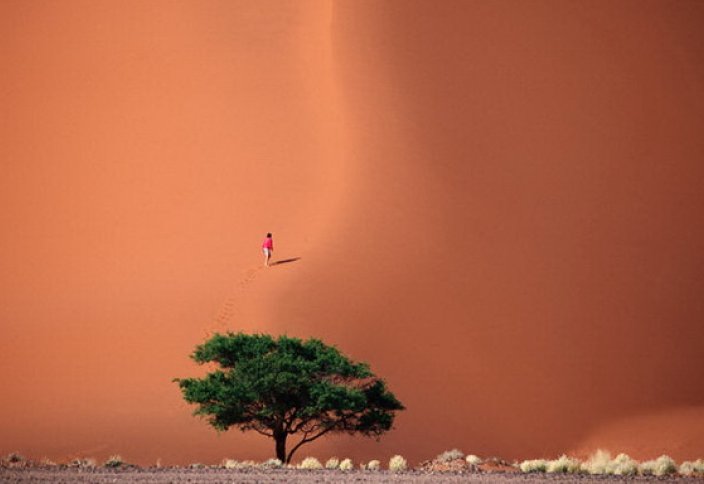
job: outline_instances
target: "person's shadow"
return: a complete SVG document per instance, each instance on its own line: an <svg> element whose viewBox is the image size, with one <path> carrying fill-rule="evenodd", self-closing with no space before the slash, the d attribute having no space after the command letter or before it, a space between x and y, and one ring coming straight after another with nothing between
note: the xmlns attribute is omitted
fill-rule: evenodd
<svg viewBox="0 0 704 484"><path fill-rule="evenodd" d="M295 262L301 259L301 257L293 257L295 258L284 259L275 261L270 264L270 266L274 266L284 264Z"/></svg>

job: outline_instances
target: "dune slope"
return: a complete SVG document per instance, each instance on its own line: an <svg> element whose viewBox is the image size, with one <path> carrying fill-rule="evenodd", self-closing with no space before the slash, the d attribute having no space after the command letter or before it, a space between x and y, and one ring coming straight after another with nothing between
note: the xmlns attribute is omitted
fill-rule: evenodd
<svg viewBox="0 0 704 484"><path fill-rule="evenodd" d="M702 308L697 295L702 283L701 249L704 229L697 216L704 201L699 187L704 173L697 161L704 149L698 134L703 125L701 36L696 27L704 12L698 4L603 2L577 8L553 2L521 3L412 2L336 4L333 26L334 57L346 113L348 183L354 187L331 242L320 248L319 267L276 299L279 321L288 332L323 335L370 362L389 379L409 408L377 452L404 451L414 458L425 458L450 447L509 457L555 455L586 442L645 458L664 452L690 459L702 450L700 411L681 412L681 408L701 408L704 396L695 383L702 377L704 354L700 345ZM628 416L658 413L660 433L627 431L618 421ZM341 444L342 453L355 451L360 444ZM603 431L612 421L622 432Z"/></svg>
<svg viewBox="0 0 704 484"><path fill-rule="evenodd" d="M381 443L343 437L316 444L309 452L379 459L397 452L418 461L450 447L515 459L612 445L641 459L666 451L678 459L701 457L701 408L704 404L702 334L702 169L704 114L701 4L623 1L570 5L559 2L246 2L76 3L4 2L0 7L2 63L0 141L3 232L0 319L3 334L0 367L6 397L0 405L0 450L55 458L116 453L141 464L216 462L223 457L266 458L273 451L268 441L233 431L220 436L190 415L171 378L200 373L186 355L212 331L246 330L319 337L373 366L409 408ZM263 271L258 247L265 232L274 231L277 259L298 259Z"/></svg>

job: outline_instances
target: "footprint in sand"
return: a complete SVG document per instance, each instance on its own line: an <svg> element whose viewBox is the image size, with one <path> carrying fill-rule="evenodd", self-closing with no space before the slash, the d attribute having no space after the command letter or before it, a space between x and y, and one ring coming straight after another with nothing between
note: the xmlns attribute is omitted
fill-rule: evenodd
<svg viewBox="0 0 704 484"><path fill-rule="evenodd" d="M255 278L257 273L261 271L261 268L255 268L257 269L252 268L254 269L249 269L245 272L245 276L239 283L239 287L245 287L251 283Z"/></svg>
<svg viewBox="0 0 704 484"><path fill-rule="evenodd" d="M231 293L223 303L214 320L217 329L225 329L228 323L232 321L238 312L237 299L241 294L256 278L259 273L266 269L260 266L250 268L244 271L241 278L233 288ZM271 269L275 266L292 263L302 259L299 257L294 257L273 261L267 270Z"/></svg>
<svg viewBox="0 0 704 484"><path fill-rule="evenodd" d="M257 275L262 270L261 266L260 268L252 268L248 269L243 273L243 277L236 284L230 294L220 308L214 321L216 323L217 329L225 329L228 324L234 317L238 311L237 300L243 290L255 280Z"/></svg>

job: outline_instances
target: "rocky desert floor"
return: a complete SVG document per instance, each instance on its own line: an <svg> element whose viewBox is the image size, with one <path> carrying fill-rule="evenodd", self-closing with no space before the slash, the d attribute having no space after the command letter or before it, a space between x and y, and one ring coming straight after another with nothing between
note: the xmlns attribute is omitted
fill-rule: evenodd
<svg viewBox="0 0 704 484"><path fill-rule="evenodd" d="M219 468L191 469L187 468L148 468L108 469L104 468L80 469L59 467L49 468L0 469L0 483L94 483L98 484L117 483L265 483L277 482L298 483L340 483L344 482L375 483L385 483L398 482L417 483L446 482L491 483L576 482L580 483L603 482L657 482L690 483L703 482L703 479L677 476L663 477L642 477L536 474L486 472L415 472L391 473L387 471L351 471L347 472L326 470L310 471L291 469L240 469L234 470Z"/></svg>

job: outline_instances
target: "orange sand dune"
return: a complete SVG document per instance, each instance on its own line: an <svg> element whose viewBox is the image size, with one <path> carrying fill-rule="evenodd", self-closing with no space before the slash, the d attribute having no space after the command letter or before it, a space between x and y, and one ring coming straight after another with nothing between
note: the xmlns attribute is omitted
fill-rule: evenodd
<svg viewBox="0 0 704 484"><path fill-rule="evenodd" d="M572 5L557 1L426 2L74 2L5 2L0 5L0 125L2 248L0 451L58 458L117 453L137 464L215 462L226 456L262 459L273 453L269 441L234 431L219 435L191 416L171 378L200 373L186 355L213 330L247 330L319 337L370 363L409 408L381 443L346 437L329 439L302 452L383 458L398 452L416 461L450 448L517 458L614 445L641 458L667 451L678 459L704 456L693 429L701 428L704 374L702 280L704 113L703 3L695 2L606 1ZM277 259L300 259L263 270L258 246L265 232L274 232Z"/></svg>

